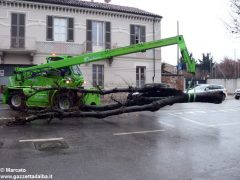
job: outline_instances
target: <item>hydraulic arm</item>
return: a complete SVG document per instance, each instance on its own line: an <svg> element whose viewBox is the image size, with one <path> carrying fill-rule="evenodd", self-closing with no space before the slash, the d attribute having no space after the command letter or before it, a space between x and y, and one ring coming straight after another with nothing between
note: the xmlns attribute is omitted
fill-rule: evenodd
<svg viewBox="0 0 240 180"><path fill-rule="evenodd" d="M187 49L184 39L182 35L177 36L154 41L141 43L123 47L92 53L85 54L73 57L68 57L58 61L50 62L49 63L31 67L25 68L19 68L15 71L21 73L19 72L33 71L39 69L52 68L56 69L61 68L68 67L73 65L82 64L108 59L118 56L134 53L139 52L143 52L147 50L166 46L174 45L178 45L184 61L187 65L187 71L191 73L195 73L195 60L191 58Z"/></svg>

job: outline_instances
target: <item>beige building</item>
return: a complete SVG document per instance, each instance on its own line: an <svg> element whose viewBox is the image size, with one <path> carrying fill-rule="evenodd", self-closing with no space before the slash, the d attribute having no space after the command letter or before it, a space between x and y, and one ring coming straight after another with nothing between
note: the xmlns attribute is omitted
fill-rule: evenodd
<svg viewBox="0 0 240 180"><path fill-rule="evenodd" d="M84 53L97 51L124 46L141 42L150 41L156 39L160 39L161 20L161 16L135 8L115 5L112 4L73 0L0 0L0 58L1 62L0 67L0 84L6 83L5 79L12 74L15 67L34 65L45 63L45 58L53 53L59 55L78 55ZM107 88L127 86L126 85L140 86L145 83L151 83L154 77L155 82L161 82L161 53L159 48L142 53L137 53L114 58L110 62L109 60L81 65L81 69L87 82L86 86L101 85Z"/></svg>

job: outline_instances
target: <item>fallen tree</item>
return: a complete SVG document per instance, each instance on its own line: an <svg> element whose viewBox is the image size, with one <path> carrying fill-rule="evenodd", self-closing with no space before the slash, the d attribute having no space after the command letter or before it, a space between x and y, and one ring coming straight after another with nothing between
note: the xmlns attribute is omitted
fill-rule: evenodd
<svg viewBox="0 0 240 180"><path fill-rule="evenodd" d="M143 92L138 96L134 98L127 99L124 103L122 103L113 99L115 103L98 106L92 105L83 105L64 111L53 107L40 111L35 111L33 110L27 111L25 116L15 117L14 121L8 123L8 125L12 125L25 124L37 120L46 120L50 123L54 118L60 119L61 120L65 118L76 117L76 118L83 117L92 117L101 119L107 117L121 114L126 113L146 111L150 111L152 112L157 111L163 107L177 103L201 102L208 103L215 103L217 104L223 102L223 93L219 91L220 92L212 92L193 94L187 94L180 91L172 88L160 87L134 88L131 87L127 88L123 88L119 89L117 88L110 90L97 90L75 89L82 93L97 93L102 95L111 94L122 92L129 92L131 96L133 92ZM156 91L160 92L162 96L160 97L145 97L144 93L148 92L156 92ZM49 88L45 89L40 89L37 91L50 90ZM50 89L55 89L54 87Z"/></svg>

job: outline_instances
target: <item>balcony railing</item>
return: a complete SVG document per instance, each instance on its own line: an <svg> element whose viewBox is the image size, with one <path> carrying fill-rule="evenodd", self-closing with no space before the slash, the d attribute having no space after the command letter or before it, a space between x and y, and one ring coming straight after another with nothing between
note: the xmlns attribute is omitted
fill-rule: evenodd
<svg viewBox="0 0 240 180"><path fill-rule="evenodd" d="M50 54L54 53L59 54L74 55L78 55L84 53L86 53L86 45L84 42L83 44L72 42L65 42L45 41L37 41L37 37L31 37L27 36L22 40L20 41L24 44L18 44L14 43L13 39L9 36L0 35L0 50L18 50L18 51L22 50L27 51L34 51L37 53ZM136 53L132 54L128 54L123 57L125 57L147 59L151 59L153 58L153 54L152 50L148 50L150 51ZM94 52L104 50L104 46L96 46L93 42L92 44L92 48ZM160 58L160 49L156 49L156 58ZM114 43L110 46L113 48L117 48L119 47L117 43Z"/></svg>
<svg viewBox="0 0 240 180"><path fill-rule="evenodd" d="M81 54L85 52L85 46L84 44L68 42L63 42L45 41L37 41L36 44L36 49L38 53L42 53L51 54L53 53L60 54L74 55Z"/></svg>
<svg viewBox="0 0 240 180"><path fill-rule="evenodd" d="M32 37L18 38L20 37L13 37L4 35L0 35L0 49L7 50L17 49L32 50L36 50L36 38Z"/></svg>

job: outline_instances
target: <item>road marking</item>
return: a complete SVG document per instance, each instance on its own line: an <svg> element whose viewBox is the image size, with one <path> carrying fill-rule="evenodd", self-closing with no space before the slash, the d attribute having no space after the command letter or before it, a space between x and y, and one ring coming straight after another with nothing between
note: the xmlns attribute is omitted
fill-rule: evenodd
<svg viewBox="0 0 240 180"><path fill-rule="evenodd" d="M235 122L237 123L225 123L213 125L209 125L207 126L212 127L225 126L238 125L240 125L240 122Z"/></svg>
<svg viewBox="0 0 240 180"><path fill-rule="evenodd" d="M131 132L119 133L115 133L112 135L116 136L125 135L138 134L152 133L161 132L166 131L162 129L161 130L157 130L145 131Z"/></svg>
<svg viewBox="0 0 240 180"><path fill-rule="evenodd" d="M207 125L203 123L201 123L197 121L195 121L185 117L181 117L171 113L167 113L170 115L180 118L182 120L193 123L194 124L195 124L205 127L213 127L224 126L239 125L240 125L240 122L230 123L223 123L219 124ZM221 112L223 112L222 110Z"/></svg>
<svg viewBox="0 0 240 180"><path fill-rule="evenodd" d="M188 111L190 112L186 112L184 113L191 114L195 114L197 112Z"/></svg>
<svg viewBox="0 0 240 180"><path fill-rule="evenodd" d="M159 123L167 127L174 128L175 128L173 125L165 122L160 121L157 123Z"/></svg>
<svg viewBox="0 0 240 180"><path fill-rule="evenodd" d="M208 126L204 124L197 121L191 120L191 119L179 116L176 115L171 113L168 113L169 115L174 116L185 121L193 123L201 126L208 127Z"/></svg>
<svg viewBox="0 0 240 180"><path fill-rule="evenodd" d="M219 112L215 110L211 110L210 112L215 112L213 113Z"/></svg>
<svg viewBox="0 0 240 180"><path fill-rule="evenodd" d="M196 111L194 112L203 113L208 113L205 111Z"/></svg>
<svg viewBox="0 0 240 180"><path fill-rule="evenodd" d="M197 111L187 111L183 112L185 111L181 112L176 112L170 114L173 114L178 115L191 114L195 114L200 113L204 114L209 113L218 113L222 112L226 113L231 112L240 111L237 109L222 109L218 110L211 110L201 111L203 110L199 111L201 110Z"/></svg>
<svg viewBox="0 0 240 180"><path fill-rule="evenodd" d="M62 138L55 138L41 139L33 139L19 140L19 142L40 142L53 141L63 140L65 138L60 137Z"/></svg>
<svg viewBox="0 0 240 180"><path fill-rule="evenodd" d="M228 112L228 110L219 110L219 112Z"/></svg>
<svg viewBox="0 0 240 180"><path fill-rule="evenodd" d="M184 113L182 112L177 112L174 114L179 114L179 115Z"/></svg>
<svg viewBox="0 0 240 180"><path fill-rule="evenodd" d="M239 111L239 109L227 109L230 111Z"/></svg>

